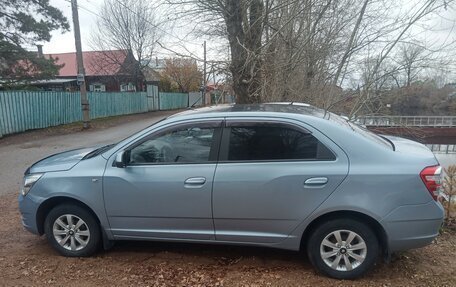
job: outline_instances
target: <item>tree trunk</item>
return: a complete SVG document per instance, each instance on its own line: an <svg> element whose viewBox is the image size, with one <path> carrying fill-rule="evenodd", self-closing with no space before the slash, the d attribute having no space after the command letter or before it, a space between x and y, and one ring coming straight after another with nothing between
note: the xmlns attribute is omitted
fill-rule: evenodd
<svg viewBox="0 0 456 287"><path fill-rule="evenodd" d="M263 29L263 4L262 0L251 0L249 4L249 18L247 24L243 18L244 13L243 9L243 1L235 0L226 0L226 12L224 16L227 29L232 61L230 67L233 79L233 87L237 100L236 102L242 104L253 103L257 103L261 101L260 94L261 60L261 40Z"/></svg>

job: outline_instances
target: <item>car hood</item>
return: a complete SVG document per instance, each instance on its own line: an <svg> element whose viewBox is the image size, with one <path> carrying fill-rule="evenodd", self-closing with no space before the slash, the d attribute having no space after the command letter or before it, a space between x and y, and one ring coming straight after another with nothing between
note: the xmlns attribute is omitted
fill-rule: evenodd
<svg viewBox="0 0 456 287"><path fill-rule="evenodd" d="M68 170L75 166L83 157L99 147L92 147L90 148L85 148L77 149L55 154L45 158L33 164L25 173L35 173L57 171L61 171Z"/></svg>

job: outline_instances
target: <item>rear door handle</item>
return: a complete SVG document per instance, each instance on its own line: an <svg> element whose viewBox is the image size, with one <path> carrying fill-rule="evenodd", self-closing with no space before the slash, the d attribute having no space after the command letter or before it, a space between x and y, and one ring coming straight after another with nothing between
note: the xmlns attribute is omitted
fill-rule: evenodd
<svg viewBox="0 0 456 287"><path fill-rule="evenodd" d="M328 180L328 178L324 177L313 177L315 178L310 178L305 181L304 184L305 187L321 187L327 184Z"/></svg>
<svg viewBox="0 0 456 287"><path fill-rule="evenodd" d="M200 187L205 184L206 180L206 178L204 177L192 177L187 179L186 179L184 183L184 186L190 188L196 188Z"/></svg>

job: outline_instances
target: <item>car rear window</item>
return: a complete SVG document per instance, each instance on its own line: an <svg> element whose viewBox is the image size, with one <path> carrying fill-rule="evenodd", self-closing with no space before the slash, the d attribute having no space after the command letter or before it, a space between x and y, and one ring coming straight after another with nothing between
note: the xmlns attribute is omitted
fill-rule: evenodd
<svg viewBox="0 0 456 287"><path fill-rule="evenodd" d="M266 125L241 126L232 126L230 132L228 154L228 160L233 161L252 161L275 160L331 160L335 159L334 154L321 143L311 133L282 125L278 125L270 124Z"/></svg>
<svg viewBox="0 0 456 287"><path fill-rule="evenodd" d="M328 113L327 119L336 123L340 125L345 128L349 129L366 138L370 140L388 148L394 150L394 146L391 142L369 130L368 129L348 120L342 117L332 113Z"/></svg>

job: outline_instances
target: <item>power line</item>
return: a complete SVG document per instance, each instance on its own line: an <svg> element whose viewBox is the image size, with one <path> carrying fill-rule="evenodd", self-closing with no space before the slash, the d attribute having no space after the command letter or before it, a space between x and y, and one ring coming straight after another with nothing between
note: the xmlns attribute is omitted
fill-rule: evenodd
<svg viewBox="0 0 456 287"><path fill-rule="evenodd" d="M77 7L78 9L81 8L82 10L86 10L85 11L90 13L98 17L103 18L100 15L85 7L80 4L77 3ZM63 0L65 1L71 4L71 0Z"/></svg>

